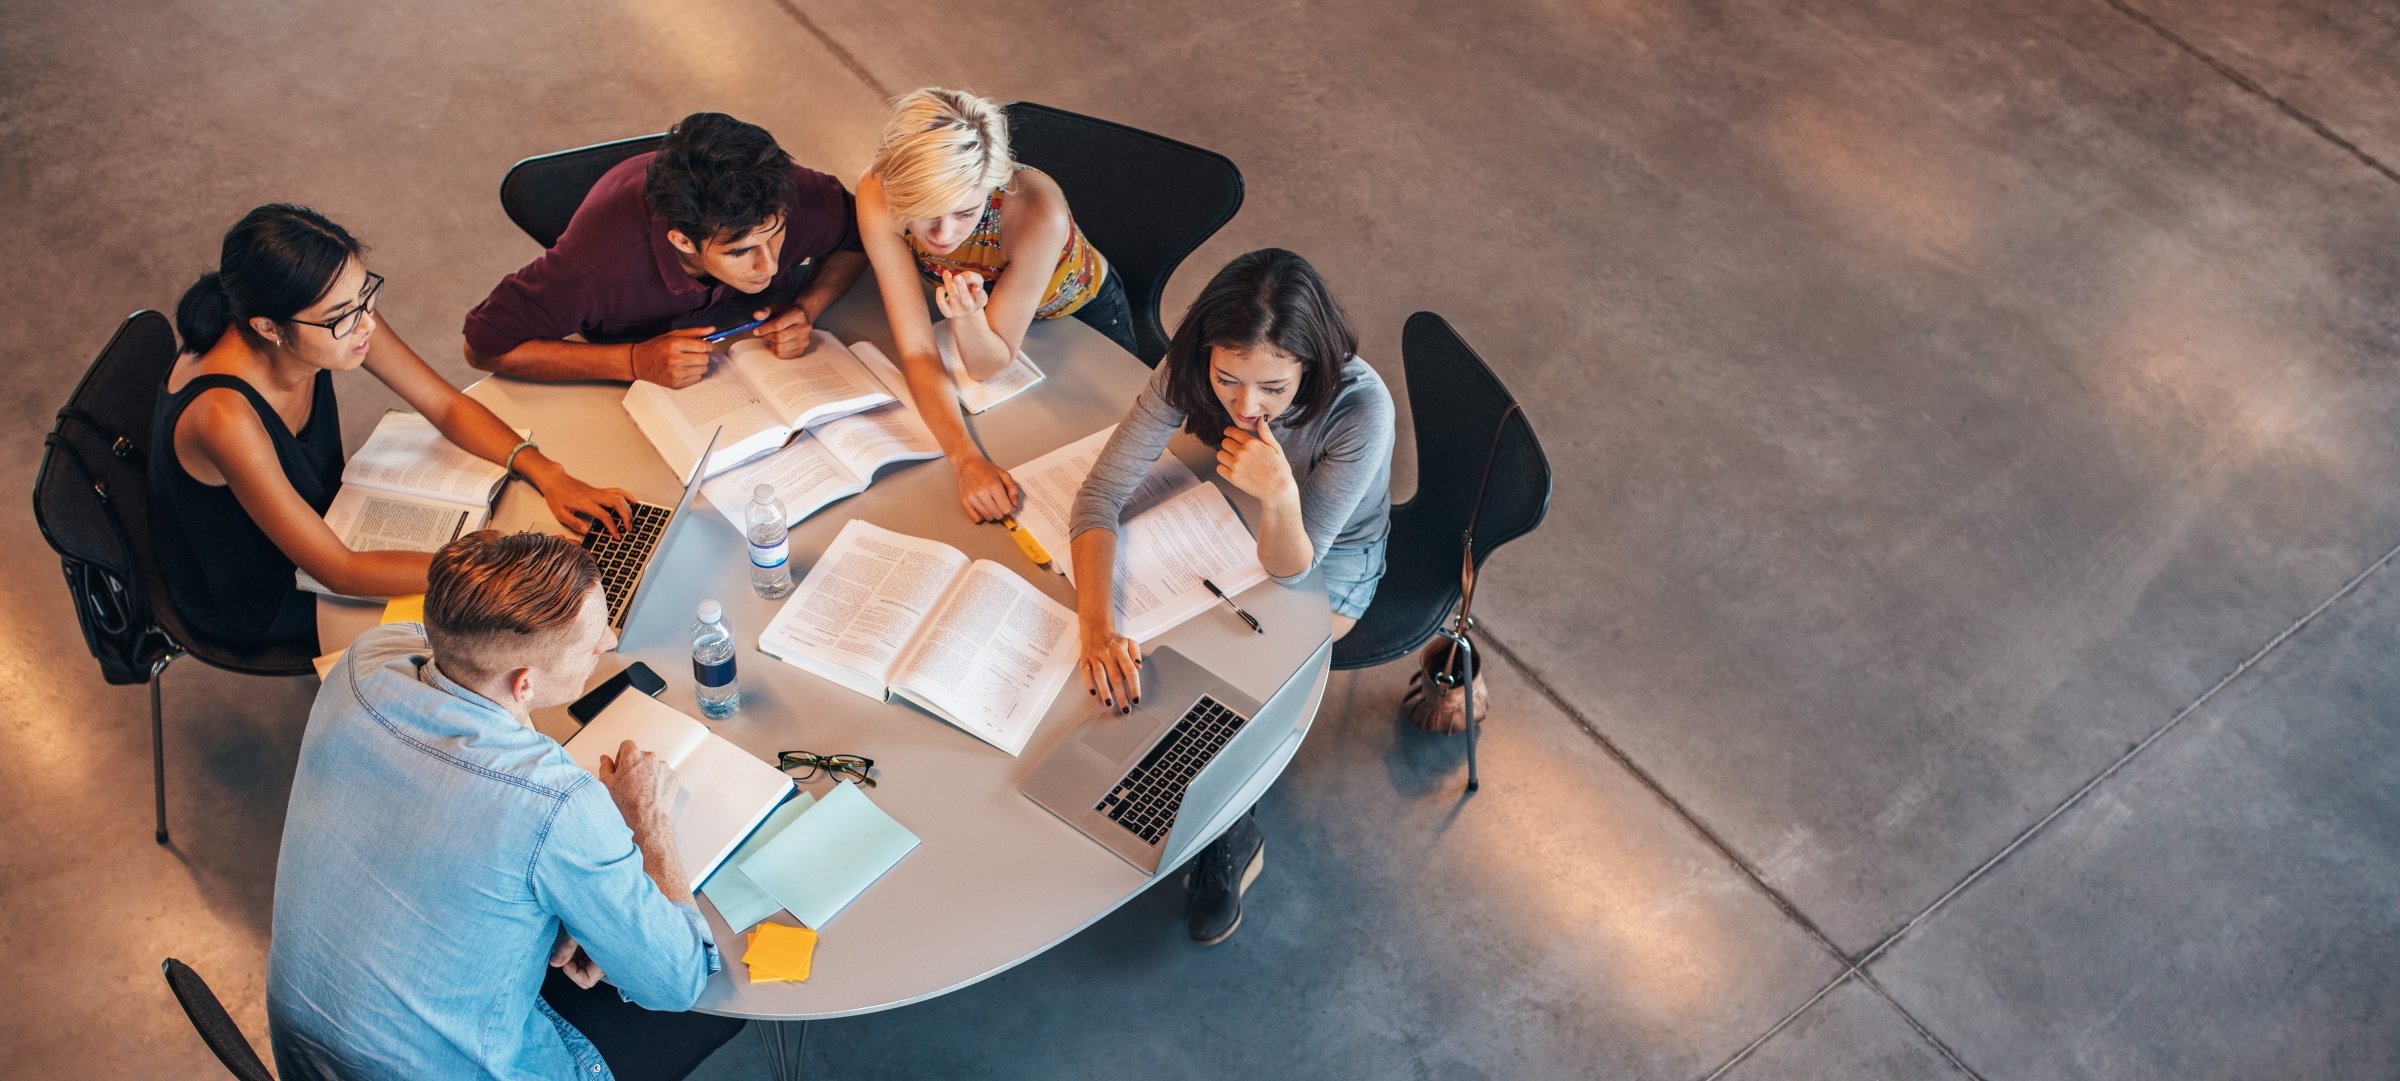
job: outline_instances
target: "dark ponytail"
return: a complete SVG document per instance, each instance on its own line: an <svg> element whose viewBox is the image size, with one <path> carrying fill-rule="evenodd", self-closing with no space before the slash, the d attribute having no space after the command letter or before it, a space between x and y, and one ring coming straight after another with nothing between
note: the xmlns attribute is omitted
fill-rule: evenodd
<svg viewBox="0 0 2400 1081"><path fill-rule="evenodd" d="M228 230L222 242L219 269L204 274L187 290L178 305L176 321L184 353L199 354L214 346L229 328L239 332L255 346L265 345L248 321L261 316L282 324L320 299L350 259L363 254L364 246L337 224L308 207L279 203L256 207Z"/></svg>

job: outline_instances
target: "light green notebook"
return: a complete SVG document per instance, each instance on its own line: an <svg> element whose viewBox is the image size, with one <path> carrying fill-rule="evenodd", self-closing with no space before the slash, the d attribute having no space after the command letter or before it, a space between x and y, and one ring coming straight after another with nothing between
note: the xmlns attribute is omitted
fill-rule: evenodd
<svg viewBox="0 0 2400 1081"><path fill-rule="evenodd" d="M917 837L874 805L857 785L844 780L750 856L737 862L742 874L807 926L818 930L921 843Z"/></svg>
<svg viewBox="0 0 2400 1081"><path fill-rule="evenodd" d="M728 858L702 887L702 891L733 931L742 933L780 909L781 905L752 882L740 869L741 864L761 849L814 804L815 798L809 792L798 792L774 810Z"/></svg>

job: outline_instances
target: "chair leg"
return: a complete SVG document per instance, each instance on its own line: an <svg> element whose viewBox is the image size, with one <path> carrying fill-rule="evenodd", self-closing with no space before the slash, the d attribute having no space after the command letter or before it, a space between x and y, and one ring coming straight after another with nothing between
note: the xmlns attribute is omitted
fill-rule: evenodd
<svg viewBox="0 0 2400 1081"><path fill-rule="evenodd" d="M170 655L156 662L148 679L151 711L154 777L154 801L156 821L155 842L161 845L168 844L169 836L166 815L163 764L163 731L161 689L163 672L174 657Z"/></svg>
<svg viewBox="0 0 2400 1081"><path fill-rule="evenodd" d="M1454 635L1463 667L1461 685L1464 690L1465 731L1467 736L1469 773L1466 789L1469 794L1479 790L1479 779L1476 752L1478 730L1475 709L1474 679L1479 670L1471 640L1466 634Z"/></svg>

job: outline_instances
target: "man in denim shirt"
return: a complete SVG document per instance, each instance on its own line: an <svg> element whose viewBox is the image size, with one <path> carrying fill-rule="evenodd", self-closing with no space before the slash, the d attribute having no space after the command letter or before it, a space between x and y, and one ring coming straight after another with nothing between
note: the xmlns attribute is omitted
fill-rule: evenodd
<svg viewBox="0 0 2400 1081"><path fill-rule="evenodd" d="M529 711L573 700L613 639L593 561L572 542L542 534L478 532L447 545L431 563L424 624L389 624L362 634L328 676L305 729L278 865L267 999L274 1054L283 1078L569 1077L680 1076L739 1029L741 1022L685 1014L721 963L688 887L667 820L677 782L664 762L626 741L594 778L530 723Z"/></svg>

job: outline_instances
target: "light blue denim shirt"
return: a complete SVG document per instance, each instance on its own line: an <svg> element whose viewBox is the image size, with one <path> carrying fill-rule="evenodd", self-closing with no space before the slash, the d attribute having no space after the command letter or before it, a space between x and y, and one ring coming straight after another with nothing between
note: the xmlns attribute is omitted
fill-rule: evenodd
<svg viewBox="0 0 2400 1081"><path fill-rule="evenodd" d="M558 743L439 673L418 623L381 626L361 636L328 676L307 722L289 805L276 878L267 1003L274 1055L283 1078L607 1078L610 1073L590 1043L538 997L550 951L562 923L630 1002L661 1011L688 1010L721 963L697 908L669 901L644 873L642 856L604 786L573 762Z"/></svg>

